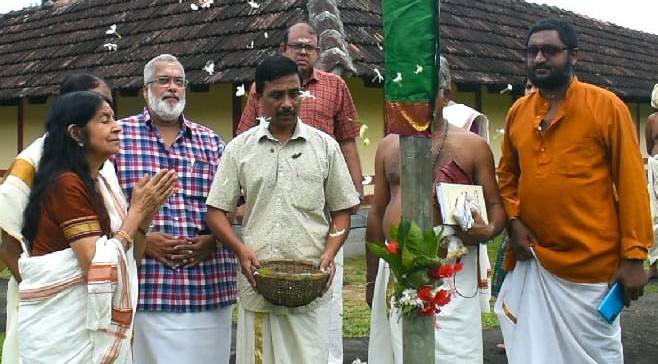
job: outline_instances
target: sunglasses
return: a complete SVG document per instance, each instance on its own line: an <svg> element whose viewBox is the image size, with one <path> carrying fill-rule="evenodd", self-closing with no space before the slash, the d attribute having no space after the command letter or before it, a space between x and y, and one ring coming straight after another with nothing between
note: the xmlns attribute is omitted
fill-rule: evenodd
<svg viewBox="0 0 658 364"><path fill-rule="evenodd" d="M545 45L541 47L533 46L528 47L526 51L528 58L535 58L540 51L546 57L554 57L563 51L570 49L567 47L562 47L551 45Z"/></svg>

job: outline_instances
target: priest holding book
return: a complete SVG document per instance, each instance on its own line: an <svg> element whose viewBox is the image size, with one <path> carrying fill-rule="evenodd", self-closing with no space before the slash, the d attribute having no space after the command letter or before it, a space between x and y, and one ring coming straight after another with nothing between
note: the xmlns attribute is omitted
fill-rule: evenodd
<svg viewBox="0 0 658 364"><path fill-rule="evenodd" d="M455 235L466 247L467 253L458 258L463 264L463 270L452 279L446 280L444 284L454 289L450 304L446 305L437 316L437 329L435 333L435 357L437 362L483 363L483 355L477 260L479 243L488 241L502 231L506 217L496 183L493 154L486 141L476 134L450 124L443 117L443 110L450 98L450 78L447 61L441 57L438 85L439 89L436 105L432 144L433 166L435 181L433 191L427 191L427 198L434 199L434 225L443 225L436 193L436 185L443 182L482 185L488 224L476 209L470 209L474 221L470 228L463 230L459 226L454 227ZM390 226L398 226L401 218L401 206L400 171L401 165L399 135L392 134L385 137L378 147L375 158L375 182L374 197L367 220L366 241L381 244L390 239L388 235ZM387 264L379 260L366 249L367 261L367 277L366 299L372 310L368 362L383 364L402 363L402 332L398 313L394 307L389 318L386 308L386 289L389 277Z"/></svg>

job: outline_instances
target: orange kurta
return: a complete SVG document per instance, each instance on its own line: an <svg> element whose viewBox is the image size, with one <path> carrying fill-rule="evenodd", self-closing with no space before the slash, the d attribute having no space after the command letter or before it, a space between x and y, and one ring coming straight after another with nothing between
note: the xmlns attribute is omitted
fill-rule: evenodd
<svg viewBox="0 0 658 364"><path fill-rule="evenodd" d="M498 169L499 185L508 216L520 218L536 235L539 241L535 251L541 264L556 276L575 282L606 282L617 269L620 257L628 259L646 259L648 249L652 241L652 232L649 202L642 159L634 125L627 106L612 93L574 79L567 91L566 99L551 124L542 134L539 130L539 124L549 111L549 102L536 92L517 101L507 115L501 158Z"/></svg>

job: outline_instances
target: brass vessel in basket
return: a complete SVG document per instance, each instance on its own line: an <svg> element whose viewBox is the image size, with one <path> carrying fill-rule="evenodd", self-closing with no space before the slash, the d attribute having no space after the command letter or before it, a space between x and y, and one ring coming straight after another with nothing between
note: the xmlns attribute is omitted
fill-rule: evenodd
<svg viewBox="0 0 658 364"><path fill-rule="evenodd" d="M271 260L261 261L261 269L254 269L253 275L256 282L258 291L268 301L273 304L291 307L295 307L307 305L319 297L326 282L329 277L329 273L321 271L314 263L306 260L276 259L269 259Z"/></svg>

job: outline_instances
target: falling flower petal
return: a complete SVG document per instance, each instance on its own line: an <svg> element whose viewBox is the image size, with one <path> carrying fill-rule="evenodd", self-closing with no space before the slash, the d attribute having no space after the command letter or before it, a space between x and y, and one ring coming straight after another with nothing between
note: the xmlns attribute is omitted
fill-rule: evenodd
<svg viewBox="0 0 658 364"><path fill-rule="evenodd" d="M247 1L248 5L253 9L258 9L260 6L257 2L253 1Z"/></svg>
<svg viewBox="0 0 658 364"><path fill-rule="evenodd" d="M370 139L368 138L364 138L362 142L364 146L368 146L370 143Z"/></svg>
<svg viewBox="0 0 658 364"><path fill-rule="evenodd" d="M368 129L368 126L366 124L362 124L360 127L359 133L359 137L363 138L363 137L365 133Z"/></svg>
<svg viewBox="0 0 658 364"><path fill-rule="evenodd" d="M108 30L106 30L106 34L109 35L115 34L118 38L121 38L121 35L117 32L117 28L116 24L112 24Z"/></svg>
<svg viewBox="0 0 658 364"><path fill-rule="evenodd" d="M418 74L422 73L423 69L424 68L420 65L416 65L416 67L417 67L415 72L413 73Z"/></svg>
<svg viewBox="0 0 658 364"><path fill-rule="evenodd" d="M343 235L345 233L345 229L341 229L341 230L336 231L332 233L331 231L328 235L331 237L337 237Z"/></svg>
<svg viewBox="0 0 658 364"><path fill-rule="evenodd" d="M377 43L378 48L381 50L383 50L383 46L379 43Z"/></svg>
<svg viewBox="0 0 658 364"><path fill-rule="evenodd" d="M513 88L511 84L507 84L507 86L498 93L503 94L513 91L512 90Z"/></svg>
<svg viewBox="0 0 658 364"><path fill-rule="evenodd" d="M199 0L199 5L203 8L210 8L210 7L214 2L214 0Z"/></svg>
<svg viewBox="0 0 658 364"><path fill-rule="evenodd" d="M190 4L190 6L193 11L196 11L200 8L195 4Z"/></svg>
<svg viewBox="0 0 658 364"><path fill-rule="evenodd" d="M402 74L399 72L397 72L397 76L393 79L393 82L397 83L401 83L402 81Z"/></svg>
<svg viewBox="0 0 658 364"><path fill-rule="evenodd" d="M245 88L244 84L240 84L242 85L236 87L235 97L241 97L245 95Z"/></svg>
<svg viewBox="0 0 658 364"><path fill-rule="evenodd" d="M384 79L379 69L375 68L374 70L375 76L371 82L373 82L374 83L376 81L380 83L384 80Z"/></svg>
<svg viewBox="0 0 658 364"><path fill-rule="evenodd" d="M252 40L249 45L248 44L246 48L249 49L253 49L254 47L254 41Z"/></svg>
<svg viewBox="0 0 658 364"><path fill-rule="evenodd" d="M372 176L364 176L363 178L362 185L369 185L372 181Z"/></svg>
<svg viewBox="0 0 658 364"><path fill-rule="evenodd" d="M264 38L266 38L267 40L268 36L268 32L264 32Z"/></svg>
<svg viewBox="0 0 658 364"><path fill-rule="evenodd" d="M212 60L208 60L204 66L203 68L209 75L213 75L214 71L214 61Z"/></svg>
<svg viewBox="0 0 658 364"><path fill-rule="evenodd" d="M300 89L299 94L302 100L306 99L307 98L315 98L315 96L311 94L309 90L301 90Z"/></svg>
<svg viewBox="0 0 658 364"><path fill-rule="evenodd" d="M102 46L110 51L117 51L118 47L117 44L111 43L106 43Z"/></svg>

